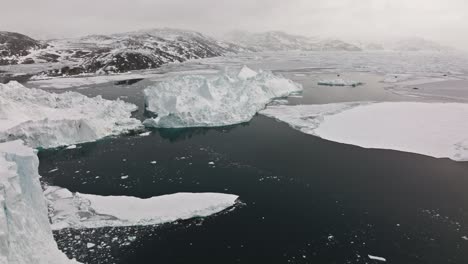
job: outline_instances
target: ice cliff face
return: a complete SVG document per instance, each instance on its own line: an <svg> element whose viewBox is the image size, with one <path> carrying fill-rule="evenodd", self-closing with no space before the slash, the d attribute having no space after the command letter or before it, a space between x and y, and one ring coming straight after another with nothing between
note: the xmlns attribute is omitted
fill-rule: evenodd
<svg viewBox="0 0 468 264"><path fill-rule="evenodd" d="M5 85L0 84L0 142L22 139L31 147L42 147L46 148L92 141L111 135L116 135L137 128L141 125L140 121L131 118L131 112L137 110L136 106L119 100L113 101L103 99L99 96L90 98L78 93L70 92L59 94L51 93L37 89L29 89L16 82L11 82Z"/></svg>
<svg viewBox="0 0 468 264"><path fill-rule="evenodd" d="M39 180L38 169L39 160L33 150L23 145L22 141L12 141L14 142L0 143L0 203L1 207L0 214L0 264L53 264L78 263L68 259L63 253L59 251L53 237L47 214L47 208Z"/></svg>
<svg viewBox="0 0 468 264"><path fill-rule="evenodd" d="M245 67L235 75L226 73L218 76L207 76L193 75L178 77L169 81L163 82L144 90L147 110L156 114L156 118L148 119L143 123L147 126L152 127L174 128L189 127L212 127L236 124L249 121L255 114L275 98L284 97L294 92L298 92L302 90L301 86L287 79L276 76L269 72L256 72Z"/></svg>

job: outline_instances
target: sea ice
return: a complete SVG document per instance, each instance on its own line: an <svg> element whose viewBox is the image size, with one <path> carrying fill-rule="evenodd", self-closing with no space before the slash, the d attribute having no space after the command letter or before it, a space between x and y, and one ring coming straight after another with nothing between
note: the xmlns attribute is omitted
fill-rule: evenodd
<svg viewBox="0 0 468 264"><path fill-rule="evenodd" d="M86 228L95 228L113 226L155 225L175 221L181 219L187 219L195 217L205 217L222 211L234 205L239 196L234 195L217 193L180 193L158 196L146 199L126 196L104 196L76 193L72 193L66 189L53 186L48 186L44 193L48 201L51 212L52 229L75 228L75 229Z"/></svg>
<svg viewBox="0 0 468 264"><path fill-rule="evenodd" d="M23 139L30 147L42 147L47 148L93 141L107 136L119 134L140 127L141 122L131 117L131 113L138 109L135 105L119 100L114 101L102 99L101 96L90 98L75 92L69 92L57 94L38 89L29 89L16 82L11 82L7 84L0 84L0 142L18 139Z"/></svg>
<svg viewBox="0 0 468 264"><path fill-rule="evenodd" d="M339 79L332 79L330 80L322 80L318 81L318 85L329 86L351 86L353 87L358 86L364 84L361 82L349 80Z"/></svg>
<svg viewBox="0 0 468 264"><path fill-rule="evenodd" d="M254 75L251 69L245 67L235 75L226 73L219 76L208 76L192 75L177 77L169 81L159 83L155 86L144 90L145 99L148 111L155 113L158 117L145 120L144 125L151 127L178 128L185 127L212 127L236 124L249 121L255 114L274 99L287 96L291 93L301 91L301 86L287 79L276 76L269 72L261 71Z"/></svg>
<svg viewBox="0 0 468 264"><path fill-rule="evenodd" d="M465 119L468 114L468 104L454 103L390 102L370 103L345 103L318 105L281 106L271 106L260 113L280 120L305 133L314 135L332 141L360 146L366 148L389 149L422 154L438 158L449 158L456 161L468 161L468 124Z"/></svg>
<svg viewBox="0 0 468 264"><path fill-rule="evenodd" d="M24 264L30 263L45 264L53 264L78 263L69 259L58 249L53 237L47 214L47 209L41 186L39 180L38 167L39 161L33 149L27 147L20 141L12 141L5 143L0 143L0 204L2 209L0 213L0 263L11 263Z"/></svg>

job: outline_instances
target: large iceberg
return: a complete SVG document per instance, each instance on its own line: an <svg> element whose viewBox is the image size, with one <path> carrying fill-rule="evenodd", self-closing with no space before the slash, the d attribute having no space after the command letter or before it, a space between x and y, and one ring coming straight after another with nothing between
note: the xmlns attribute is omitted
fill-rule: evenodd
<svg viewBox="0 0 468 264"><path fill-rule="evenodd" d="M58 249L53 237L47 213L47 208L39 180L38 169L39 160L32 149L23 145L22 141L11 141L13 142L0 143L0 203L1 207L0 218L0 264L53 264L78 263L69 259Z"/></svg>
<svg viewBox="0 0 468 264"><path fill-rule="evenodd" d="M75 229L90 228L147 225L156 225L175 221L181 219L187 219L195 217L205 217L222 211L233 206L238 198L236 195L216 193L179 193L152 197L147 199L125 196L103 196L77 193L73 193L66 189L53 186L49 186L44 193L49 204L50 213L52 224L52 229L75 228Z"/></svg>
<svg viewBox="0 0 468 264"><path fill-rule="evenodd" d="M137 110L137 106L120 100L112 101L99 97L90 98L75 92L68 92L57 94L38 89L29 89L16 82L11 82L7 84L0 84L0 142L21 139L25 141L29 146L46 148L92 141L108 136L117 134L137 128L142 125L140 121L130 117L133 111Z"/></svg>
<svg viewBox="0 0 468 264"><path fill-rule="evenodd" d="M379 103L345 103L318 105L281 106L271 106L260 113L272 117L289 124L293 127L305 133L314 135L332 141L360 146L366 148L389 149L422 154L438 158L449 158L456 161L468 161L468 123L465 119L468 115L468 104L456 103L391 102L390 102L383 102Z"/></svg>
<svg viewBox="0 0 468 264"><path fill-rule="evenodd" d="M229 125L247 122L259 111L274 99L287 96L302 90L302 86L289 80L265 71L256 72L245 67L236 74L225 73L220 76L210 76L192 75L177 77L169 81L159 83L155 86L144 90L147 110L156 114L158 117L145 120L144 125L151 127L177 128L186 127L211 127Z"/></svg>

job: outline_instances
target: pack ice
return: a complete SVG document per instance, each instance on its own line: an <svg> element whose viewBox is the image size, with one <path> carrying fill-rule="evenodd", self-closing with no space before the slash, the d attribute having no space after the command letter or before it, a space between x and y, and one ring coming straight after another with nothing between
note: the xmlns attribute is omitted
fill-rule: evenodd
<svg viewBox="0 0 468 264"><path fill-rule="evenodd" d="M355 87L361 85L363 85L363 83L361 82L351 80L339 79L331 79L329 80L322 80L318 81L318 85L327 86L350 86Z"/></svg>
<svg viewBox="0 0 468 264"><path fill-rule="evenodd" d="M374 103L350 103L326 104L322 105L271 106L260 113L278 119L305 133L314 135L332 141L360 146L366 148L389 149L421 154L439 158L449 158L456 161L468 161L468 124L466 120L468 113L468 104L456 103L391 102Z"/></svg>
<svg viewBox="0 0 468 264"><path fill-rule="evenodd" d="M286 97L292 93L302 91L302 86L287 79L274 75L270 72L264 71L256 72L245 66L235 74L225 73L215 76L192 75L177 77L169 81L162 82L153 87L148 88L144 90L147 110L156 114L158 117L145 120L144 125L151 127L176 128L187 127L212 127L236 124L249 121L258 111L262 109L275 98Z"/></svg>
<svg viewBox="0 0 468 264"><path fill-rule="evenodd" d="M57 94L38 89L29 89L16 82L11 82L7 84L0 84L0 142L21 139L25 141L29 146L47 148L92 141L108 136L118 134L138 127L142 124L138 120L131 118L131 113L138 109L135 105L118 100L114 101L103 99L99 96L91 98L75 92L68 92Z"/></svg>
<svg viewBox="0 0 468 264"><path fill-rule="evenodd" d="M158 196L145 199L141 199L136 197L122 196L103 196L77 193L73 193L66 189L53 186L49 186L44 193L49 204L52 225L52 229L75 228L75 229L88 228L147 225L156 225L175 221L181 219L187 219L195 217L205 217L222 211L234 205L239 196L219 193L180 193Z"/></svg>
<svg viewBox="0 0 468 264"><path fill-rule="evenodd" d="M70 260L58 249L53 237L47 213L47 208L39 180L38 169L39 162L37 157L32 148L27 147L20 141L11 141L13 142L0 143L0 202L1 206L0 219L0 264L53 264L78 263L74 261Z"/></svg>

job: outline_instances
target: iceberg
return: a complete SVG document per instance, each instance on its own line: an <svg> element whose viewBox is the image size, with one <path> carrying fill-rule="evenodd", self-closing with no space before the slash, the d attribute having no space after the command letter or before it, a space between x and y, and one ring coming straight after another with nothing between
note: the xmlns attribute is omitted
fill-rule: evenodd
<svg viewBox="0 0 468 264"><path fill-rule="evenodd" d="M349 80L339 79L333 79L331 80L322 80L318 81L318 85L327 86L350 86L355 87L361 85L363 85L363 83L361 82Z"/></svg>
<svg viewBox="0 0 468 264"><path fill-rule="evenodd" d="M235 205L238 196L230 194L212 193L179 193L159 196L143 199L127 196L103 196L77 193L73 193L66 189L54 186L48 186L44 192L49 205L52 227L53 230L68 228L80 229L85 228L115 227L126 226L149 225L157 225L175 221L181 219L183 220L195 217L205 217L222 211Z"/></svg>
<svg viewBox="0 0 468 264"><path fill-rule="evenodd" d="M458 103L391 102L372 103L368 102L345 103L317 105L284 106L286 105L271 106L259 113L287 123L294 128L306 133L320 137L327 140L354 145L366 148L388 149L421 154L438 158L449 158L455 161L468 161L468 124L465 119L468 114L468 104Z"/></svg>
<svg viewBox="0 0 468 264"><path fill-rule="evenodd" d="M282 77L276 76L270 72L262 71L257 73L245 66L242 70L235 75L227 73L216 76L189 75L177 77L169 81L161 82L144 90L146 105L146 110L156 114L157 118L151 118L144 121L144 125L148 127L177 128L188 127L212 127L230 125L247 122L260 110L276 98L285 97L292 93L302 91L302 86Z"/></svg>
<svg viewBox="0 0 468 264"><path fill-rule="evenodd" d="M29 263L42 264L52 264L79 263L69 259L58 249L53 237L48 217L46 204L39 180L38 167L39 161L33 149L27 147L20 141L11 141L13 142L0 143L0 202L1 206L0 219L0 263L31 264Z"/></svg>
<svg viewBox="0 0 468 264"><path fill-rule="evenodd" d="M0 84L0 142L22 139L28 146L48 148L93 141L108 136L115 135L138 128L142 125L139 120L131 118L131 113L137 110L137 106L120 100L106 100L99 96L91 98L75 92L68 92L57 94L38 89L29 89L16 82L11 82L7 84Z"/></svg>

